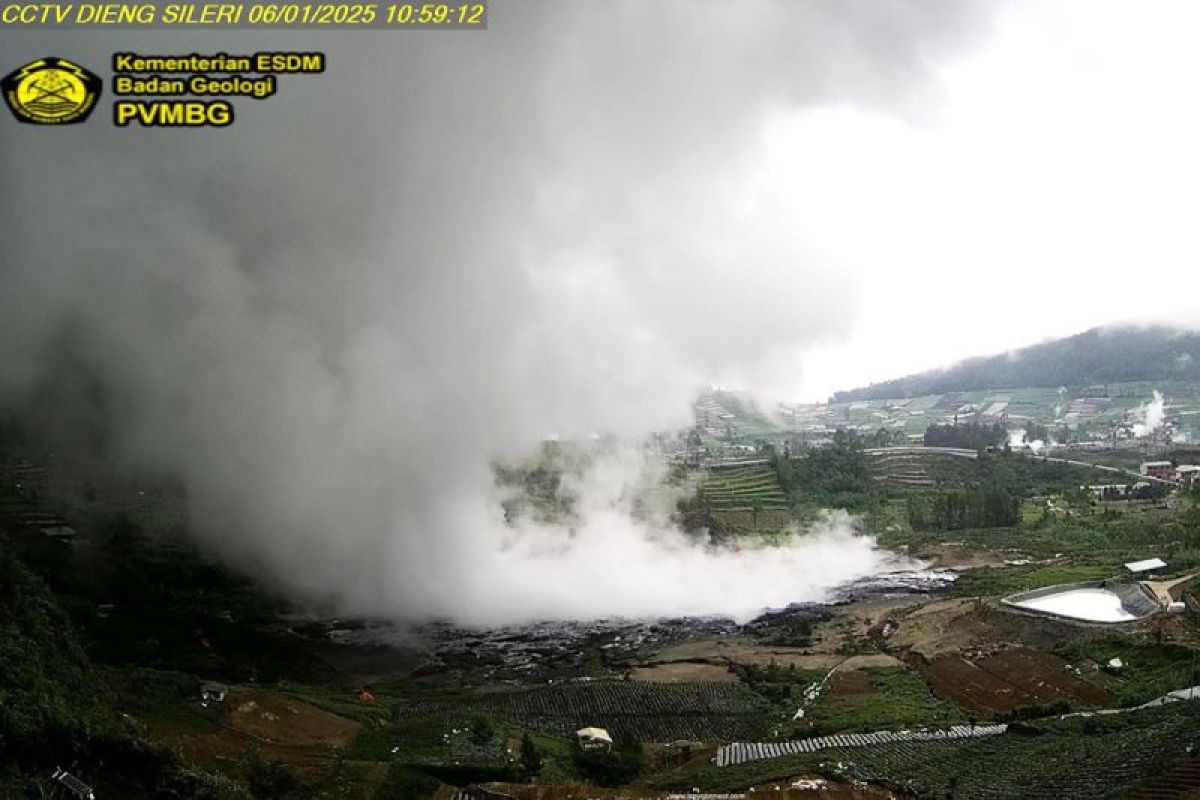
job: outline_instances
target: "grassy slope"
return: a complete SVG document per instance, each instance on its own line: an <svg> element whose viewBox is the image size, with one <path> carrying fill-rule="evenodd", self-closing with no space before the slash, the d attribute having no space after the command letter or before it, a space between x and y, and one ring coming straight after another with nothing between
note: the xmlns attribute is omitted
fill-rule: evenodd
<svg viewBox="0 0 1200 800"><path fill-rule="evenodd" d="M190 773L168 754L158 752L137 737L112 705L112 692L90 663L67 618L42 580L30 572L13 554L8 540L0 537L0 742L0 789L5 797L38 797L51 786L47 777L58 765L77 770L111 797L239 797L239 791L199 772Z"/></svg>

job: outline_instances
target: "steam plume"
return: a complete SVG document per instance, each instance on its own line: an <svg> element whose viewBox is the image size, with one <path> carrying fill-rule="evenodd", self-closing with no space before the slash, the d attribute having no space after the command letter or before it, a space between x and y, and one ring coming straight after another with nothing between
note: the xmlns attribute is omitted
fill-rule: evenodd
<svg viewBox="0 0 1200 800"><path fill-rule="evenodd" d="M980 6L950 1L758 3L731 12L728 2L494 3L487 33L319 35L331 62L324 76L286 78L276 99L238 104L239 121L228 131L117 131L99 121L53 132L0 125L0 205L4 243L0 300L0 402L41 411L60 433L98 442L109 458L176 477L186 486L194 531L210 549L301 594L336 599L352 612L493 622L544 616L726 611L816 597L831 584L878 568L879 556L838 517L783 551L728 553L689 548L663 525L632 522L613 492L591 487L585 524L574 533L504 526L492 492L491 459L526 452L550 430L569 438L600 429L630 438L688 422L693 389L707 382L760 386L795 368L803 348L846 333L857 297L841 265L809 244L803 227L761 190L761 126L777 111L817 105L859 105L919 121L938 101L930 65L953 55L981 25ZM15 63L57 51L101 70L113 51L244 52L302 46L299 34L90 34L0 33L4 54Z"/></svg>
<svg viewBox="0 0 1200 800"><path fill-rule="evenodd" d="M1163 425L1165 406L1163 395L1158 390L1154 390L1151 399L1137 407L1133 412L1136 419L1133 426L1133 432L1136 437L1142 437L1149 436Z"/></svg>

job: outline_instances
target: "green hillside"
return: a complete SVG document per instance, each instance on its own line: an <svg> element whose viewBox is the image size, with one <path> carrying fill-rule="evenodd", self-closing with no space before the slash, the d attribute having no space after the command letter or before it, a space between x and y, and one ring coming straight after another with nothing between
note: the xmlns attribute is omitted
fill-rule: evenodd
<svg viewBox="0 0 1200 800"><path fill-rule="evenodd" d="M1161 327L1147 328L1097 328L1071 337L1042 343L1008 353L969 359L947 368L928 371L833 394L832 402L843 402L916 397L946 393L1017 387L1082 387L1116 382L1176 380L1189 381L1200 380L1200 333Z"/></svg>
<svg viewBox="0 0 1200 800"><path fill-rule="evenodd" d="M708 507L715 510L753 509L756 505L762 510L787 509L787 500L780 486L775 471L766 464L714 469L701 484L700 491Z"/></svg>

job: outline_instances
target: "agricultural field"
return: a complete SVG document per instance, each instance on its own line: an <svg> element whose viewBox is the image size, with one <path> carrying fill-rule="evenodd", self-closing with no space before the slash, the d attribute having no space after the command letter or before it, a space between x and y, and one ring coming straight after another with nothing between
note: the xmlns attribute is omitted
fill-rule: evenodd
<svg viewBox="0 0 1200 800"><path fill-rule="evenodd" d="M420 720L433 724L464 723L477 716L548 734L566 736L585 726L605 727L613 736L644 742L667 742L675 740L716 741L763 736L769 723L769 710L759 697L742 686L725 682L654 683L632 681L592 681L506 690L490 690L401 700L396 706L396 717L401 722Z"/></svg>
<svg viewBox="0 0 1200 800"><path fill-rule="evenodd" d="M858 748L834 748L815 753L747 763L727 768L706 767L666 777L661 786L695 786L709 792L728 792L786 780L794 775L821 774L856 778L890 788L905 796L926 797L1014 798L1120 797L1190 756L1190 749L1200 742L1200 717L1190 703L1180 703L1124 714L1022 723L1006 734L973 740L897 742Z"/></svg>
<svg viewBox="0 0 1200 800"><path fill-rule="evenodd" d="M946 727L967 721L961 709L935 695L919 674L904 667L841 670L834 672L827 689L809 711L802 724L793 726L793 738L854 730L861 732L919 727Z"/></svg>
<svg viewBox="0 0 1200 800"><path fill-rule="evenodd" d="M737 467L712 468L700 482L698 490L700 502L703 506L714 511L751 511L756 508L762 511L778 511L787 509L787 501L774 470L765 464Z"/></svg>
<svg viewBox="0 0 1200 800"><path fill-rule="evenodd" d="M720 403L719 424L710 424L711 437L705 443L722 449L722 455L732 455L736 446L747 446L759 441L782 443L789 433L798 433L820 441L836 428L855 429L868 435L882 429L895 436L919 439L930 424L973 419L988 423L1003 422L1013 431L1022 431L1028 422L1048 427L1054 438L1065 424L1085 436L1131 422L1157 390L1164 396L1165 418L1175 424L1180 441L1200 443L1200 389L1193 383L1167 380L1112 383L1091 387L1026 387L954 392L916 397L816 404L784 404L773 417L760 413L745 401ZM1115 459L1123 466L1135 466L1146 457L1130 442L1127 448L1113 451L1079 450L1100 464ZM697 407L698 423L718 419L716 404Z"/></svg>
<svg viewBox="0 0 1200 800"><path fill-rule="evenodd" d="M959 653L938 655L922 668L922 674L936 694L981 717L1037 705L1066 704L1073 708L1102 707L1108 703L1109 697L1100 681L1082 679L1071 672L1066 661L1050 654L1019 647L971 659Z"/></svg>
<svg viewBox="0 0 1200 800"><path fill-rule="evenodd" d="M97 507L81 499L83 484L46 473L42 497L65 497L90 569L70 569L62 543L46 543L23 523L32 501L8 496L0 510L23 554L53 588L109 693L140 736L193 765L243 782L269 776L304 787L296 797L427 797L440 782L459 787L494 779L512 786L562 787L598 779L581 760L572 732L584 726L605 727L630 755L620 781L653 787L737 789L768 786L799 775L830 777L835 793L862 779L897 795L1019 796L1019 777L1006 765L1013 759L1038 759L1063 771L1104 725L1126 770L1105 775L1116 793L1134 786L1151 768L1175 769L1182 755L1172 747L1153 749L1107 719L1061 725L1052 718L1066 709L1129 708L1197 681L1200 624L1192 614L1096 632L1006 612L997 598L1014 591L1117 575L1128 560L1157 555L1168 561L1167 579L1200 572L1200 532L1195 499L1182 494L1143 500L1096 501L1078 486L1107 478L1088 469L1042 462L1017 454L983 453L975 459L938 456L869 460L865 435L788 453L736 437L765 435L775 420L757 414L757 428L737 425L729 456L765 463L676 467L670 492L696 490L678 511L723 524L726 542L752 536L767 545L831 507L852 510L856 534L872 536L910 583L867 583L837 589L828 603L781 608L746 622L719 618L536 623L507 629L467 629L440 622L407 629L372 621L313 618L187 548L180 535L179 498L165 488L143 495L93 486ZM972 720L1017 722L1016 731L981 742L917 742L780 759L717 770L706 760L716 746L736 741L778 743L799 737L964 725ZM562 444L547 462L512 467L507 475L530 503L513 514L556 511L566 521L575 513L567 475L578 455ZM971 498L997 486L1018 513L1004 526L931 530L919 511L950 496ZM1065 797L1089 787L1087 774L1059 775L1047 767L1038 787ZM929 419L973 400L966 394L916 400L903 406ZM230 699L221 706L202 706L196 688L207 679L230 684ZM1165 710L1146 737L1192 734ZM899 413L875 402L855 405L850 418ZM1013 391L1007 409L1021 409L1022 394ZM1115 657L1126 666L1117 672L1102 667ZM538 754L522 764L522 748Z"/></svg>

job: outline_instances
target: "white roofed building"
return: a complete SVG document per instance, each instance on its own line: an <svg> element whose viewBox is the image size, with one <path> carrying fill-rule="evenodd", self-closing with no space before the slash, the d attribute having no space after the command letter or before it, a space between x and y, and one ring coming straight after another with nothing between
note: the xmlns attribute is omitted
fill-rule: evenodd
<svg viewBox="0 0 1200 800"><path fill-rule="evenodd" d="M1159 572L1166 568L1167 564L1162 560L1158 558L1153 558L1139 561L1126 563L1124 566L1131 574L1142 576L1149 575Z"/></svg>
<svg viewBox="0 0 1200 800"><path fill-rule="evenodd" d="M585 727L576 731L577 741L581 748L586 749L609 749L613 746L613 741L606 729L595 727Z"/></svg>
<svg viewBox="0 0 1200 800"><path fill-rule="evenodd" d="M1184 483L1190 485L1195 484L1200 477L1200 465L1186 464L1181 464L1176 469L1176 473L1179 479Z"/></svg>

